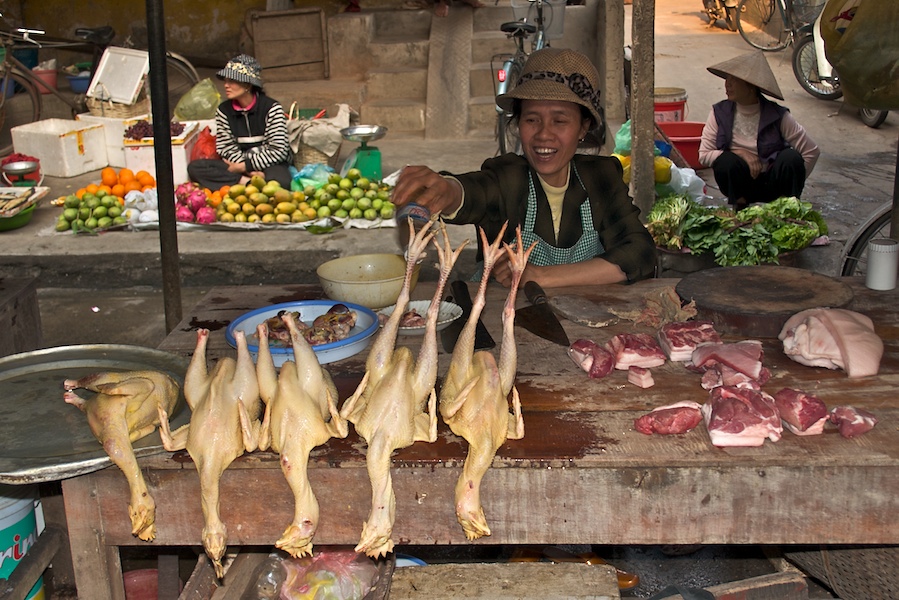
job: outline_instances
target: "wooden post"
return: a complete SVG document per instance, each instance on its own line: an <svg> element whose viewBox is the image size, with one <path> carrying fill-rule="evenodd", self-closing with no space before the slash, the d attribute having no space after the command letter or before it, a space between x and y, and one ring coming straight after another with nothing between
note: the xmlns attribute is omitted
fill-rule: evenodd
<svg viewBox="0 0 899 600"><path fill-rule="evenodd" d="M648 213L655 199L655 187L653 161L654 157L654 15L655 0L633 0L632 9L632 35L633 43L632 66L632 103L631 126L632 141L631 156L631 173L634 201L644 216Z"/></svg>

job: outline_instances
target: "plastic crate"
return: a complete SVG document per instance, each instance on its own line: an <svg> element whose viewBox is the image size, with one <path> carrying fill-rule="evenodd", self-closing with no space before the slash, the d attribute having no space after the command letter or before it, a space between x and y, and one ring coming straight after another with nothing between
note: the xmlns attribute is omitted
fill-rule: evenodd
<svg viewBox="0 0 899 600"><path fill-rule="evenodd" d="M550 40L559 39L563 37L564 29L564 19L566 0L544 0L544 6L543 10L546 38ZM511 4L514 20L525 20L530 23L535 23L536 17L536 10L535 3L524 0L511 0Z"/></svg>
<svg viewBox="0 0 899 600"><path fill-rule="evenodd" d="M103 125L63 119L46 119L41 121L14 127L11 131L14 151L39 158L43 175L54 177L71 177L108 166Z"/></svg>
<svg viewBox="0 0 899 600"><path fill-rule="evenodd" d="M171 147L172 155L172 161L173 183L177 185L188 181L187 165L190 161L190 156L198 138L195 124L190 129L186 129L184 134L178 138L173 138ZM125 157L125 166L135 172L144 169L156 178L155 149L152 141L144 141L139 145L132 145L130 140L126 140L124 149Z"/></svg>

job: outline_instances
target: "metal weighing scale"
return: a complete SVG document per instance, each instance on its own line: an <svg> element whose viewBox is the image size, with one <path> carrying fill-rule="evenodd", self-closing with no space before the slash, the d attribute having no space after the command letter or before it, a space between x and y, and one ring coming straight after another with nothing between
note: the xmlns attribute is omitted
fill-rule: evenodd
<svg viewBox="0 0 899 600"><path fill-rule="evenodd" d="M27 176L39 170L39 163L34 161L18 161L5 164L2 167L2 174L3 180L11 186L18 187L35 187L41 185L44 176L40 176L37 180L33 179L28 179Z"/></svg>
<svg viewBox="0 0 899 600"><path fill-rule="evenodd" d="M345 140L362 144L348 156L341 170L341 174L345 176L349 169L356 168L361 172L361 176L374 181L380 181L382 177L381 155L379 149L368 145L368 143L382 138L388 132L386 127L374 125L358 125L345 128L339 131Z"/></svg>

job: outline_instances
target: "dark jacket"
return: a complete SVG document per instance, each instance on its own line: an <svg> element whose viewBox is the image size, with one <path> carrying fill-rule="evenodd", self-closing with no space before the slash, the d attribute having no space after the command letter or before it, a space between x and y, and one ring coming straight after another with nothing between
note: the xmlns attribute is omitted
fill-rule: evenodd
<svg viewBox="0 0 899 600"><path fill-rule="evenodd" d="M763 96L759 94L760 107L759 124L757 144L757 153L761 161L769 164L773 163L779 152L789 146L782 136L780 128L781 119L788 109L768 100ZM718 126L716 145L717 150L730 150L732 142L733 131L736 109L736 102L725 100L713 105L713 109Z"/></svg>
<svg viewBox="0 0 899 600"><path fill-rule="evenodd" d="M653 239L639 219L640 211L633 203L624 184L622 167L617 159L610 157L575 155L573 160L586 190L586 194L572 172L564 200L559 233L558 247L568 248L574 245L582 234L579 206L589 196L594 225L605 249L601 257L619 266L631 282L652 276L656 265L656 255ZM465 193L463 205L451 223L458 224L474 224L483 228L489 240L495 239L505 221L510 222L504 237L508 243L514 241L516 227L525 220L528 194L528 178L533 178L538 204L535 231L550 244L555 237L549 204L535 172L524 157L510 154L484 161L480 171L454 176L461 182ZM478 261L483 258L479 240Z"/></svg>

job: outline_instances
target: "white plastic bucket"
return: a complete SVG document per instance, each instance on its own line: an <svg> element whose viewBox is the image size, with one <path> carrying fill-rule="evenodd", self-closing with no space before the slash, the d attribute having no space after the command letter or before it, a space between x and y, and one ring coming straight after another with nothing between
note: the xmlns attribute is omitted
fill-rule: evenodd
<svg viewBox="0 0 899 600"><path fill-rule="evenodd" d="M655 122L673 122L684 121L687 114L686 104L687 98L686 89L669 87L663 88L654 88L654 118Z"/></svg>
<svg viewBox="0 0 899 600"><path fill-rule="evenodd" d="M28 549L36 543L38 536L35 513L36 489L32 486L16 486L0 485L0 578L8 578ZM44 600L45 596L42 577L25 597L29 600Z"/></svg>

